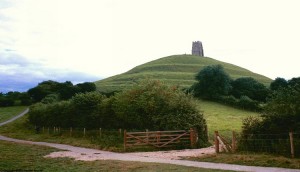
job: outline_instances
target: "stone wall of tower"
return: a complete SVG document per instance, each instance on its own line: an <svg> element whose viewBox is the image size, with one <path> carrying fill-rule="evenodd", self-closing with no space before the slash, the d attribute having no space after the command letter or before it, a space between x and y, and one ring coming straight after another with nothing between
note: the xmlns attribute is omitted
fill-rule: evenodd
<svg viewBox="0 0 300 172"><path fill-rule="evenodd" d="M202 42L198 41L194 41L196 42L193 42L192 47L192 55L202 56L203 58L204 54L203 49Z"/></svg>

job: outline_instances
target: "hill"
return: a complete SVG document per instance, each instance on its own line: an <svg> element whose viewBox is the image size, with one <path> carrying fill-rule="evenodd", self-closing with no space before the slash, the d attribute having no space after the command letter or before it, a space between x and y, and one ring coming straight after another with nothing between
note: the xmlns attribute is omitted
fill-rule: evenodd
<svg viewBox="0 0 300 172"><path fill-rule="evenodd" d="M177 85L181 87L186 88L190 87L195 81L194 77L196 73L203 69L206 66L211 65L215 65L219 64L223 66L226 72L234 79L241 77L252 77L265 85L269 85L272 80L262 75L254 73L248 70L235 65L216 60L208 57L202 57L190 55L175 55L171 56L165 57L143 64L138 66L122 74L117 75L95 82L98 90L104 92L109 92L123 89L133 84L142 79L155 79L160 80L170 85Z"/></svg>

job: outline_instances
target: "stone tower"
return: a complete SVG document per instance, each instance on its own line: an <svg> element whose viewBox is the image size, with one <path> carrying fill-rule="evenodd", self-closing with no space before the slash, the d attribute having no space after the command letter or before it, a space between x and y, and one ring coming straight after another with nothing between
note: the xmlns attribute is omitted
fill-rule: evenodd
<svg viewBox="0 0 300 172"><path fill-rule="evenodd" d="M192 55L201 56L203 57L204 55L202 43L201 41L195 41L194 43L193 41L192 48Z"/></svg>

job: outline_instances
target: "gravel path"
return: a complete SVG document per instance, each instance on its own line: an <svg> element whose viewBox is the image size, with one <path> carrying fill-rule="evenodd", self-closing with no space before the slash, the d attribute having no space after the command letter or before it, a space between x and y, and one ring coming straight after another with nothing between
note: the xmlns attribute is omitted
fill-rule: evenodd
<svg viewBox="0 0 300 172"><path fill-rule="evenodd" d="M203 168L214 169L230 170L237 171L245 171L268 172L300 172L300 170L294 169L275 168L269 167L263 167L249 166L237 165L218 163L200 162L184 160L178 160L184 156L197 156L205 154L209 154L213 153L213 147L208 148L191 150L171 151L148 152L130 153L118 153L86 148L72 146L63 144L59 144L43 142L35 142L16 139L6 137L0 135L0 140L8 141L17 143L26 144L45 146L51 147L59 149L64 151L54 152L44 157L49 158L66 157L73 158L76 160L88 161L103 160L117 160L126 161L149 162L172 164L186 166ZM25 115L29 111L27 110L21 114Z"/></svg>

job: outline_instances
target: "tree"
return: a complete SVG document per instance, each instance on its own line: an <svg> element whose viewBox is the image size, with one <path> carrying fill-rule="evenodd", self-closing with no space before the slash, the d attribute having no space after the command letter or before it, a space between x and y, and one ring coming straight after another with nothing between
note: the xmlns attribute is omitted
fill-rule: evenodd
<svg viewBox="0 0 300 172"><path fill-rule="evenodd" d="M67 100L73 97L78 91L78 90L74 85L73 87L73 83L71 81L67 81L63 83L59 83L58 86L58 90L55 91L58 93L61 100Z"/></svg>
<svg viewBox="0 0 300 172"><path fill-rule="evenodd" d="M281 88L286 88L288 86L288 82L283 78L277 77L272 83L271 81L270 88L272 91L275 91Z"/></svg>
<svg viewBox="0 0 300 172"><path fill-rule="evenodd" d="M229 76L224 70L224 68L220 65L211 65L213 66L208 66L206 67L198 73L197 73L196 77L195 77L198 82L191 87L191 89L194 93L196 97L199 97L207 99L217 99L221 96L223 95L227 95L231 88L230 81L231 83L231 79Z"/></svg>
<svg viewBox="0 0 300 172"><path fill-rule="evenodd" d="M40 83L35 87L28 90L27 92L30 96L34 102L39 102L48 95L51 94L56 93L59 88L59 84L58 82L49 80L50 81L44 81L41 83Z"/></svg>
<svg viewBox="0 0 300 172"><path fill-rule="evenodd" d="M231 93L234 97L239 98L241 98L241 96L246 96L253 100L259 101L261 102L265 102L267 97L269 93L269 90L261 83L260 83L253 78L251 77L243 77L235 80L231 83L232 87Z"/></svg>
<svg viewBox="0 0 300 172"><path fill-rule="evenodd" d="M83 93L96 91L96 85L94 83L90 82L83 82L85 83L80 83L76 85L79 89L79 92Z"/></svg>

